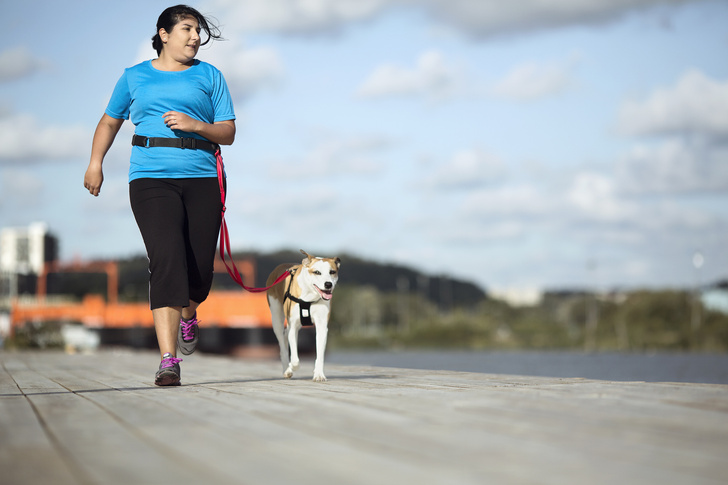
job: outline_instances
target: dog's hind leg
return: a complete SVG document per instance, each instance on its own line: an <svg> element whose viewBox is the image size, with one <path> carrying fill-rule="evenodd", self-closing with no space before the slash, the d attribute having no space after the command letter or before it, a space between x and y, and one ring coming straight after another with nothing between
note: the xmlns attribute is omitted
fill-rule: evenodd
<svg viewBox="0 0 728 485"><path fill-rule="evenodd" d="M285 317L283 304L277 300L268 296L268 299L271 313L273 330L277 338L279 344L281 364L284 371L289 367L289 354L287 329L285 325Z"/></svg>

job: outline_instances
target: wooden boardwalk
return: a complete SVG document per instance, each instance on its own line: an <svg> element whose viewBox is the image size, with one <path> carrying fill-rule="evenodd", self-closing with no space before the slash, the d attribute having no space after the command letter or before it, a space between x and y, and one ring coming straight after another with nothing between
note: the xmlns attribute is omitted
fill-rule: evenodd
<svg viewBox="0 0 728 485"><path fill-rule="evenodd" d="M598 381L369 367L327 366L327 383L311 382L313 363L305 360L293 380L282 380L278 362L205 355L187 356L182 364L183 387L157 389L151 384L159 359L155 353L123 350L81 355L46 352L0 352L0 483L10 485L61 484L449 484L724 484L728 482L728 386L719 385Z"/></svg>

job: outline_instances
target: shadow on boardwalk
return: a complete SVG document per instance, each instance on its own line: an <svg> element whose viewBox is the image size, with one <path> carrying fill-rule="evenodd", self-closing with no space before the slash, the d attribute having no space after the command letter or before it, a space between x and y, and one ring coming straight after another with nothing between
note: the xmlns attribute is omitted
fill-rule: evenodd
<svg viewBox="0 0 728 485"><path fill-rule="evenodd" d="M728 385L624 382L335 365L327 366L328 383L311 382L313 362L304 362L293 380L282 379L278 362L245 360L201 354L184 358L182 387L157 389L151 383L159 356L152 352L101 352L91 355L67 355L49 352L0 353L0 461L4 483L23 484L231 483L364 484L415 483L430 484L535 483L572 484L593 483L721 484L728 473L724 450L728 448Z"/></svg>

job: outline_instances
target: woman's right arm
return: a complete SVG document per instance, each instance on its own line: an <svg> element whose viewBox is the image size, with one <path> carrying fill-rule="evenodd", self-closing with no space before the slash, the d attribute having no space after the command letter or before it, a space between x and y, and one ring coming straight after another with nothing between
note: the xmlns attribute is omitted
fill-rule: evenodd
<svg viewBox="0 0 728 485"><path fill-rule="evenodd" d="M116 136L124 121L123 119L119 119L113 118L104 113L98 124L93 138L90 162L84 177L84 186L93 196L98 196L103 182L103 172L102 167L104 158L111 146Z"/></svg>

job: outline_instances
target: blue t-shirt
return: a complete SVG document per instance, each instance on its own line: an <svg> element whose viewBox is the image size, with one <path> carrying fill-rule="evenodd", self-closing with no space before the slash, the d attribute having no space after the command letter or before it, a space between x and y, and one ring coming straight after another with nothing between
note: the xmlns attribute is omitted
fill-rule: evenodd
<svg viewBox="0 0 728 485"><path fill-rule="evenodd" d="M150 137L192 137L205 140L197 134L171 129L166 126L162 115L169 111L177 111L210 124L235 118L232 100L222 73L210 64L197 60L188 69L181 71L161 71L153 67L150 60L126 69L116 85L105 112L109 116L116 119L130 119L135 126L135 134ZM217 177L216 160L211 152L203 150L158 147L150 148L133 146L130 160L129 181L140 178L184 178Z"/></svg>

